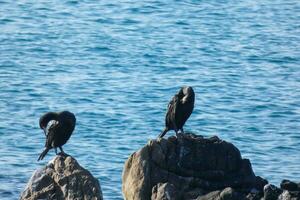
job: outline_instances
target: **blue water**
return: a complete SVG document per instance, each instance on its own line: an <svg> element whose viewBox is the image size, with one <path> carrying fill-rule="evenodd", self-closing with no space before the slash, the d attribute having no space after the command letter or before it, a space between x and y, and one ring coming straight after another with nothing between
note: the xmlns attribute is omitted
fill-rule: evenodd
<svg viewBox="0 0 300 200"><path fill-rule="evenodd" d="M0 199L17 199L34 170L44 165L55 155L52 150L41 163L36 161L44 146L44 136L38 125L39 116L48 111L70 110L76 114L78 124L71 139L64 147L65 151L73 156L100 180L105 199L122 199L121 186L121 173L124 162L129 155L157 136L164 126L164 117L167 104L174 93L183 85L193 86L196 93L196 106L194 112L184 128L202 135L216 135L233 143L240 149L243 156L251 159L255 173L277 184L284 178L300 181L300 4L299 0L225 1L220 0L186 1L96 1L84 0L58 1L0 0L0 173Z"/></svg>

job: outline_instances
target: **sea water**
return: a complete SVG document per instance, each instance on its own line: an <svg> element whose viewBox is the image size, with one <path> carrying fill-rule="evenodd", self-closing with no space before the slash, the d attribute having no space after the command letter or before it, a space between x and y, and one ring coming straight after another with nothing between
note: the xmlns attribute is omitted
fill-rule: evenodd
<svg viewBox="0 0 300 200"><path fill-rule="evenodd" d="M215 135L236 145L240 150L243 157L250 159L255 173L278 185L283 178L300 181L300 4L298 0L225 1L221 0L184 1L166 0L128 1L124 0L114 1L70 0L38 1L22 0L18 1L0 0L0 199L9 200L18 198L35 169L42 167L54 157L54 150L50 151L42 162L36 161L44 146L45 137L38 124L39 117L46 112L68 110L76 114L77 122L76 128L71 138L64 147L65 151L76 158L78 162L100 180L105 199L113 200L122 199L121 186L121 175L125 160L134 152L146 144L148 140L156 138L163 129L165 113L168 102L181 86L186 85L192 86L196 93L195 109L185 126L185 130L208 136ZM175 135L171 130L166 136Z"/></svg>

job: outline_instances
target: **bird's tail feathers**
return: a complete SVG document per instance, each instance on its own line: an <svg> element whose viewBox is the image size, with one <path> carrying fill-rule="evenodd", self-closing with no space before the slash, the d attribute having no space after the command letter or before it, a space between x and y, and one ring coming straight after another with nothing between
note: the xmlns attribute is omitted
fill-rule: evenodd
<svg viewBox="0 0 300 200"><path fill-rule="evenodd" d="M49 148L45 148L41 154L40 155L38 159L38 161L42 160L46 155L50 149Z"/></svg>
<svg viewBox="0 0 300 200"><path fill-rule="evenodd" d="M158 138L162 138L168 131L168 129L166 127L162 132L158 137Z"/></svg>

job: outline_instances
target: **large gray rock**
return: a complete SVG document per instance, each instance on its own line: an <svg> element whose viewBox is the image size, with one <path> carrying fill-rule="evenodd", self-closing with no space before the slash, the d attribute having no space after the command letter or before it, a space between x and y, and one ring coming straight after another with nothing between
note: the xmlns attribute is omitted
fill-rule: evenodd
<svg viewBox="0 0 300 200"><path fill-rule="evenodd" d="M263 194L263 188L267 181L255 175L248 159L242 159L241 155L238 149L232 144L222 140L215 136L210 138L206 138L192 134L179 134L178 138L173 136L166 139L151 140L148 144L130 156L126 162L123 171L123 181L122 185L123 195L126 200L148 200L152 199L159 200L166 199L167 194L176 195L176 199L202 199L217 199L233 199L246 198L254 189L262 198Z"/></svg>
<svg viewBox="0 0 300 200"><path fill-rule="evenodd" d="M29 181L24 191L21 195L20 200L35 200L39 199L56 200L72 200L76 199L89 200L103 200L101 188L99 183L97 179L93 177L91 173L79 165L77 161L73 157L66 155L58 155L44 167L35 171L33 175Z"/></svg>

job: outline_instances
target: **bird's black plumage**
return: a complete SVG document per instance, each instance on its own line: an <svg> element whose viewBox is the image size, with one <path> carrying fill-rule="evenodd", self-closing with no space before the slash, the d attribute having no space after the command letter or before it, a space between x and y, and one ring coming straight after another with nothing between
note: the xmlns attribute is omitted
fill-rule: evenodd
<svg viewBox="0 0 300 200"><path fill-rule="evenodd" d="M55 148L55 152L58 146L62 153L63 151L62 146L67 142L71 135L75 127L76 121L75 115L72 113L68 111L58 112L60 113L53 112L49 112L40 117L39 124L41 129L43 129L46 136L46 140L45 147L44 151L39 156L38 160L42 160L48 152L50 149Z"/></svg>
<svg viewBox="0 0 300 200"><path fill-rule="evenodd" d="M179 129L182 133L183 131L183 127L185 123L190 116L194 108L195 94L192 87L182 87L179 91L172 99L168 104L168 108L165 119L165 128L161 134L160 133L159 138L163 137L169 130L175 130L176 134L177 134Z"/></svg>

